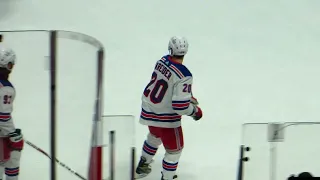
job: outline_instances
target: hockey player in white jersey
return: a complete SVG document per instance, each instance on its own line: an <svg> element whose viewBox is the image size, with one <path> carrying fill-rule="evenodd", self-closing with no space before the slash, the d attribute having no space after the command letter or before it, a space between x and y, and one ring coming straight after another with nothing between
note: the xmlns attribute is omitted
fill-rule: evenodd
<svg viewBox="0 0 320 180"><path fill-rule="evenodd" d="M22 135L20 129L16 129L13 122L11 115L13 108L13 103L15 96L15 90L8 78L12 70L15 63L16 57L15 53L10 49L0 46L0 136L0 180L2 180L4 173L6 176L6 180L18 180L20 162L21 152L23 148L24 143Z"/></svg>
<svg viewBox="0 0 320 180"><path fill-rule="evenodd" d="M148 126L149 132L142 148L142 154L137 168L136 169L136 178L142 178L148 175L151 171L151 163L155 154L156 154L158 148L162 143L166 151L162 164L162 180L168 180L177 179L176 170L178 166L178 162L184 145L182 128L181 127L181 116L184 115L191 116L195 120L202 118L202 111L198 106L198 102L192 95L192 75L188 69L182 64L184 57L188 51L188 43L186 38L174 36L169 41L168 49L169 51L169 55L164 56L159 60L156 63L151 80L144 90L142 97L142 110L140 118L140 123Z"/></svg>

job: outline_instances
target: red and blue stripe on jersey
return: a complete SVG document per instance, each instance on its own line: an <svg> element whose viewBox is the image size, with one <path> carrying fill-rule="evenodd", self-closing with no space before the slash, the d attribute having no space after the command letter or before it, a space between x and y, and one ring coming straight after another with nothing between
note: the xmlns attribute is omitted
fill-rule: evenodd
<svg viewBox="0 0 320 180"><path fill-rule="evenodd" d="M11 113L1 113L0 111L0 122L6 122L10 120L11 118Z"/></svg>
<svg viewBox="0 0 320 180"><path fill-rule="evenodd" d="M143 109L142 110L141 115L140 117L145 120L149 121L162 122L177 122L181 120L181 115L180 115L176 113L163 113L159 114L159 113L148 112Z"/></svg>
<svg viewBox="0 0 320 180"><path fill-rule="evenodd" d="M185 100L187 101L172 101L172 106L174 110L183 110L188 109L188 108L190 104L190 100Z"/></svg>
<svg viewBox="0 0 320 180"><path fill-rule="evenodd" d="M166 55L168 56L163 56L161 59L161 60L165 66L166 66L171 70L181 79L185 77L192 76L191 72L182 64L177 63L172 61L170 55Z"/></svg>

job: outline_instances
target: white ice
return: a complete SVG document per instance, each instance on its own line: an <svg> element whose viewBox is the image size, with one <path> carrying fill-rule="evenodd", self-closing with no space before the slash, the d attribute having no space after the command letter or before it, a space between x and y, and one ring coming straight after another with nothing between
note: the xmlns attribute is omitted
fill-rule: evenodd
<svg viewBox="0 0 320 180"><path fill-rule="evenodd" d="M320 121L320 94L319 76L320 58L320 1L313 0L295 1L286 0L274 1L252 0L239 1L233 0L219 1L165 0L159 1L135 0L94 0L90 1L76 0L14 0L8 1L0 0L0 30L39 29L59 29L83 32L99 39L106 47L105 84L104 92L105 100L104 114L130 114L136 117L134 122L136 135L134 139L139 155L141 147L147 132L147 128L138 124L141 92L149 80L154 62L166 52L168 38L173 35L184 35L190 40L190 50L184 61L194 75L194 94L198 98L204 113L203 120L196 122L186 116L183 121L185 145L178 172L183 180L223 179L228 180L236 178L238 147L241 142L241 124L247 122ZM74 42L64 41L59 44L59 64L58 157L81 174L86 175L91 131L95 83L94 78L94 49L86 45ZM17 50L18 58L16 68L11 78L17 89L14 117L17 126L22 128L26 138L45 150L49 150L49 79L45 58L48 54L46 34L33 34L8 35L8 44ZM320 158L317 138L320 134L316 126L308 126L296 131L291 131L285 136L292 139L278 153L286 158L279 158L278 180L283 179L291 173L308 170L320 175L316 170ZM49 159L26 145L21 164L21 179L49 180ZM256 129L251 131L254 140L261 139L256 145L261 144L261 151L251 152L263 159L252 159L251 168L247 168L246 174L268 174L268 158L260 156L268 151L263 132ZM160 178L161 159L163 154L162 149L156 158L153 172L147 180ZM59 167L58 178L72 180L78 178ZM304 142L309 148L297 149L299 144ZM288 148L295 144L294 150ZM129 138L124 135L118 138Z"/></svg>

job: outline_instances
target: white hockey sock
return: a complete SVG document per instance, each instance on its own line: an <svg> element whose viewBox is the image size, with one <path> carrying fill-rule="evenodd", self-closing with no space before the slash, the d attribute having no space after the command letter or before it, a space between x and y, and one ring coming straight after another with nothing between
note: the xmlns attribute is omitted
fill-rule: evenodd
<svg viewBox="0 0 320 180"><path fill-rule="evenodd" d="M147 137L147 139L144 143L142 151L142 156L145 157L147 162L145 163L151 163L152 160L158 149L158 148L162 143L160 139L156 137L149 133Z"/></svg>
<svg viewBox="0 0 320 180"><path fill-rule="evenodd" d="M179 152L166 152L165 156L163 160L163 165L162 163L163 169L162 173L163 175L163 179L168 180L172 180L174 175L176 174L176 168L177 170L179 160L181 155L181 151L177 151Z"/></svg>
<svg viewBox="0 0 320 180"><path fill-rule="evenodd" d="M18 180L19 173L19 169L21 153L20 151L12 151L11 154L11 156L8 162L5 163L5 168L6 180Z"/></svg>
<svg viewBox="0 0 320 180"><path fill-rule="evenodd" d="M16 168L5 168L6 180L18 180L19 171L19 167L14 167Z"/></svg>

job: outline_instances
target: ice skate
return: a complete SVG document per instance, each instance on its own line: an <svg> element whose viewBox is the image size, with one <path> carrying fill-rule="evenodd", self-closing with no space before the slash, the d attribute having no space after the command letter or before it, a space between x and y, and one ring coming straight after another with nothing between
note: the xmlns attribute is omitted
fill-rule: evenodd
<svg viewBox="0 0 320 180"><path fill-rule="evenodd" d="M137 168L136 167L135 179L138 179L146 177L151 171L152 169L151 170L151 166L150 164L152 163L147 164L149 163L146 163L146 159L145 157L141 157Z"/></svg>

